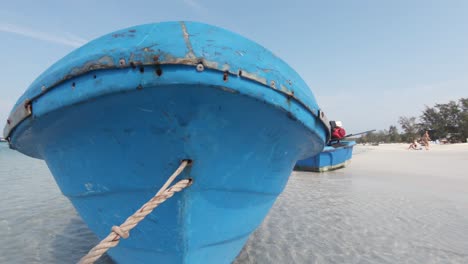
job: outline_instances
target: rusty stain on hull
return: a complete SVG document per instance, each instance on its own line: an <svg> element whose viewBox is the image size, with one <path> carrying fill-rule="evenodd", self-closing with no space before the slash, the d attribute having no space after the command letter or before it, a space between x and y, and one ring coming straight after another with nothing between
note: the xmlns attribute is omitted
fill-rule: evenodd
<svg viewBox="0 0 468 264"><path fill-rule="evenodd" d="M242 77L259 83L264 85L267 86L267 82L266 78L260 76L244 71L242 71Z"/></svg>
<svg viewBox="0 0 468 264"><path fill-rule="evenodd" d="M11 131L20 123L27 118L32 115L32 106L31 102L28 98L24 103L20 105L16 108L14 110L8 119L4 131L5 138L8 138Z"/></svg>
<svg viewBox="0 0 468 264"><path fill-rule="evenodd" d="M110 56L103 56L97 60L93 60L86 63L82 66L73 68L68 75L67 75L60 81L62 81L72 78L70 77L75 77L93 70L106 69L115 66L114 59Z"/></svg>

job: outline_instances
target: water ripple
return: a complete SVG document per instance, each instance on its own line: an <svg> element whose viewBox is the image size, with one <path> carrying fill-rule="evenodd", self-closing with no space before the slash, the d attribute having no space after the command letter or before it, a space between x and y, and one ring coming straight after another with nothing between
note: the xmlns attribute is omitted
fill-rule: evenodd
<svg viewBox="0 0 468 264"><path fill-rule="evenodd" d="M259 263L455 263L468 263L468 204L462 201L468 200L468 193L456 197L442 191L431 193L409 182L407 178L381 175L377 176L371 173L343 170L324 174L293 173L286 188L263 223L250 238L235 262L236 264ZM0 146L0 175L3 179L0 195L0 263L74 263L99 241L92 234L78 216L68 200L62 196L44 163L24 156ZM106 257L98 262L112 264L111 260Z"/></svg>

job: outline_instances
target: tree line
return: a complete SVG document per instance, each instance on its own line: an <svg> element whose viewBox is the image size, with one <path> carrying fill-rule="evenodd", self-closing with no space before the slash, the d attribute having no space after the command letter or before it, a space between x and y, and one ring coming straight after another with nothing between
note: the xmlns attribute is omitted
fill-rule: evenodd
<svg viewBox="0 0 468 264"><path fill-rule="evenodd" d="M462 98L457 101L451 101L445 104L436 104L432 107L426 106L422 113L419 117L409 117L403 116L399 118L398 122L403 130L400 133L395 125L391 125L388 130L386 129L364 135L356 140L359 143L373 143L377 142L392 143L405 142L409 143L419 139L425 131L429 131L429 134L432 140L446 141L451 143L466 142L468 135L468 98Z"/></svg>

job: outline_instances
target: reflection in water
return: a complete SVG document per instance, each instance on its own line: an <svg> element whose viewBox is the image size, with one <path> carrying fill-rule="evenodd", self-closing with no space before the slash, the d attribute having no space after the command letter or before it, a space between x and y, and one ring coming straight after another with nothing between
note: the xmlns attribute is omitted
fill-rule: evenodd
<svg viewBox="0 0 468 264"><path fill-rule="evenodd" d="M462 263L468 263L468 206L464 199L448 199L449 194L440 193L436 196L428 192L421 191L420 187L401 178L381 183L383 177L344 170L322 174L312 173L293 173L286 188L261 226L251 237L235 262L236 264L253 263ZM0 144L0 176L2 180L0 191L0 263L74 263L99 241L86 227L68 201L61 194L43 162L28 158ZM113 263L109 258L103 258L99 263Z"/></svg>

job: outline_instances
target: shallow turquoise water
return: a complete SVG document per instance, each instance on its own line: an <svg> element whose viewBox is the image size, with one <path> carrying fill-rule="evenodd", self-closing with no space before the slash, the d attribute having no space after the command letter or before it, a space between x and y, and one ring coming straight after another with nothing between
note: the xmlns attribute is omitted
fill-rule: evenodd
<svg viewBox="0 0 468 264"><path fill-rule="evenodd" d="M334 172L321 174L293 173L287 187L260 228L253 234L235 262L236 264L247 263L468 263L468 176L463 178L463 173L447 178L441 184L439 176L420 177L415 173L402 174L388 170L387 174L364 169L359 155L370 155L365 151L359 151L349 168ZM88 230L67 199L63 197L43 161L32 159L8 149L6 144L0 143L0 176L2 183L0 190L0 263L74 263L98 242L97 238ZM422 155L414 158L417 162L428 162L422 154L409 153L404 155ZM113 263L109 258L103 258L98 263Z"/></svg>

